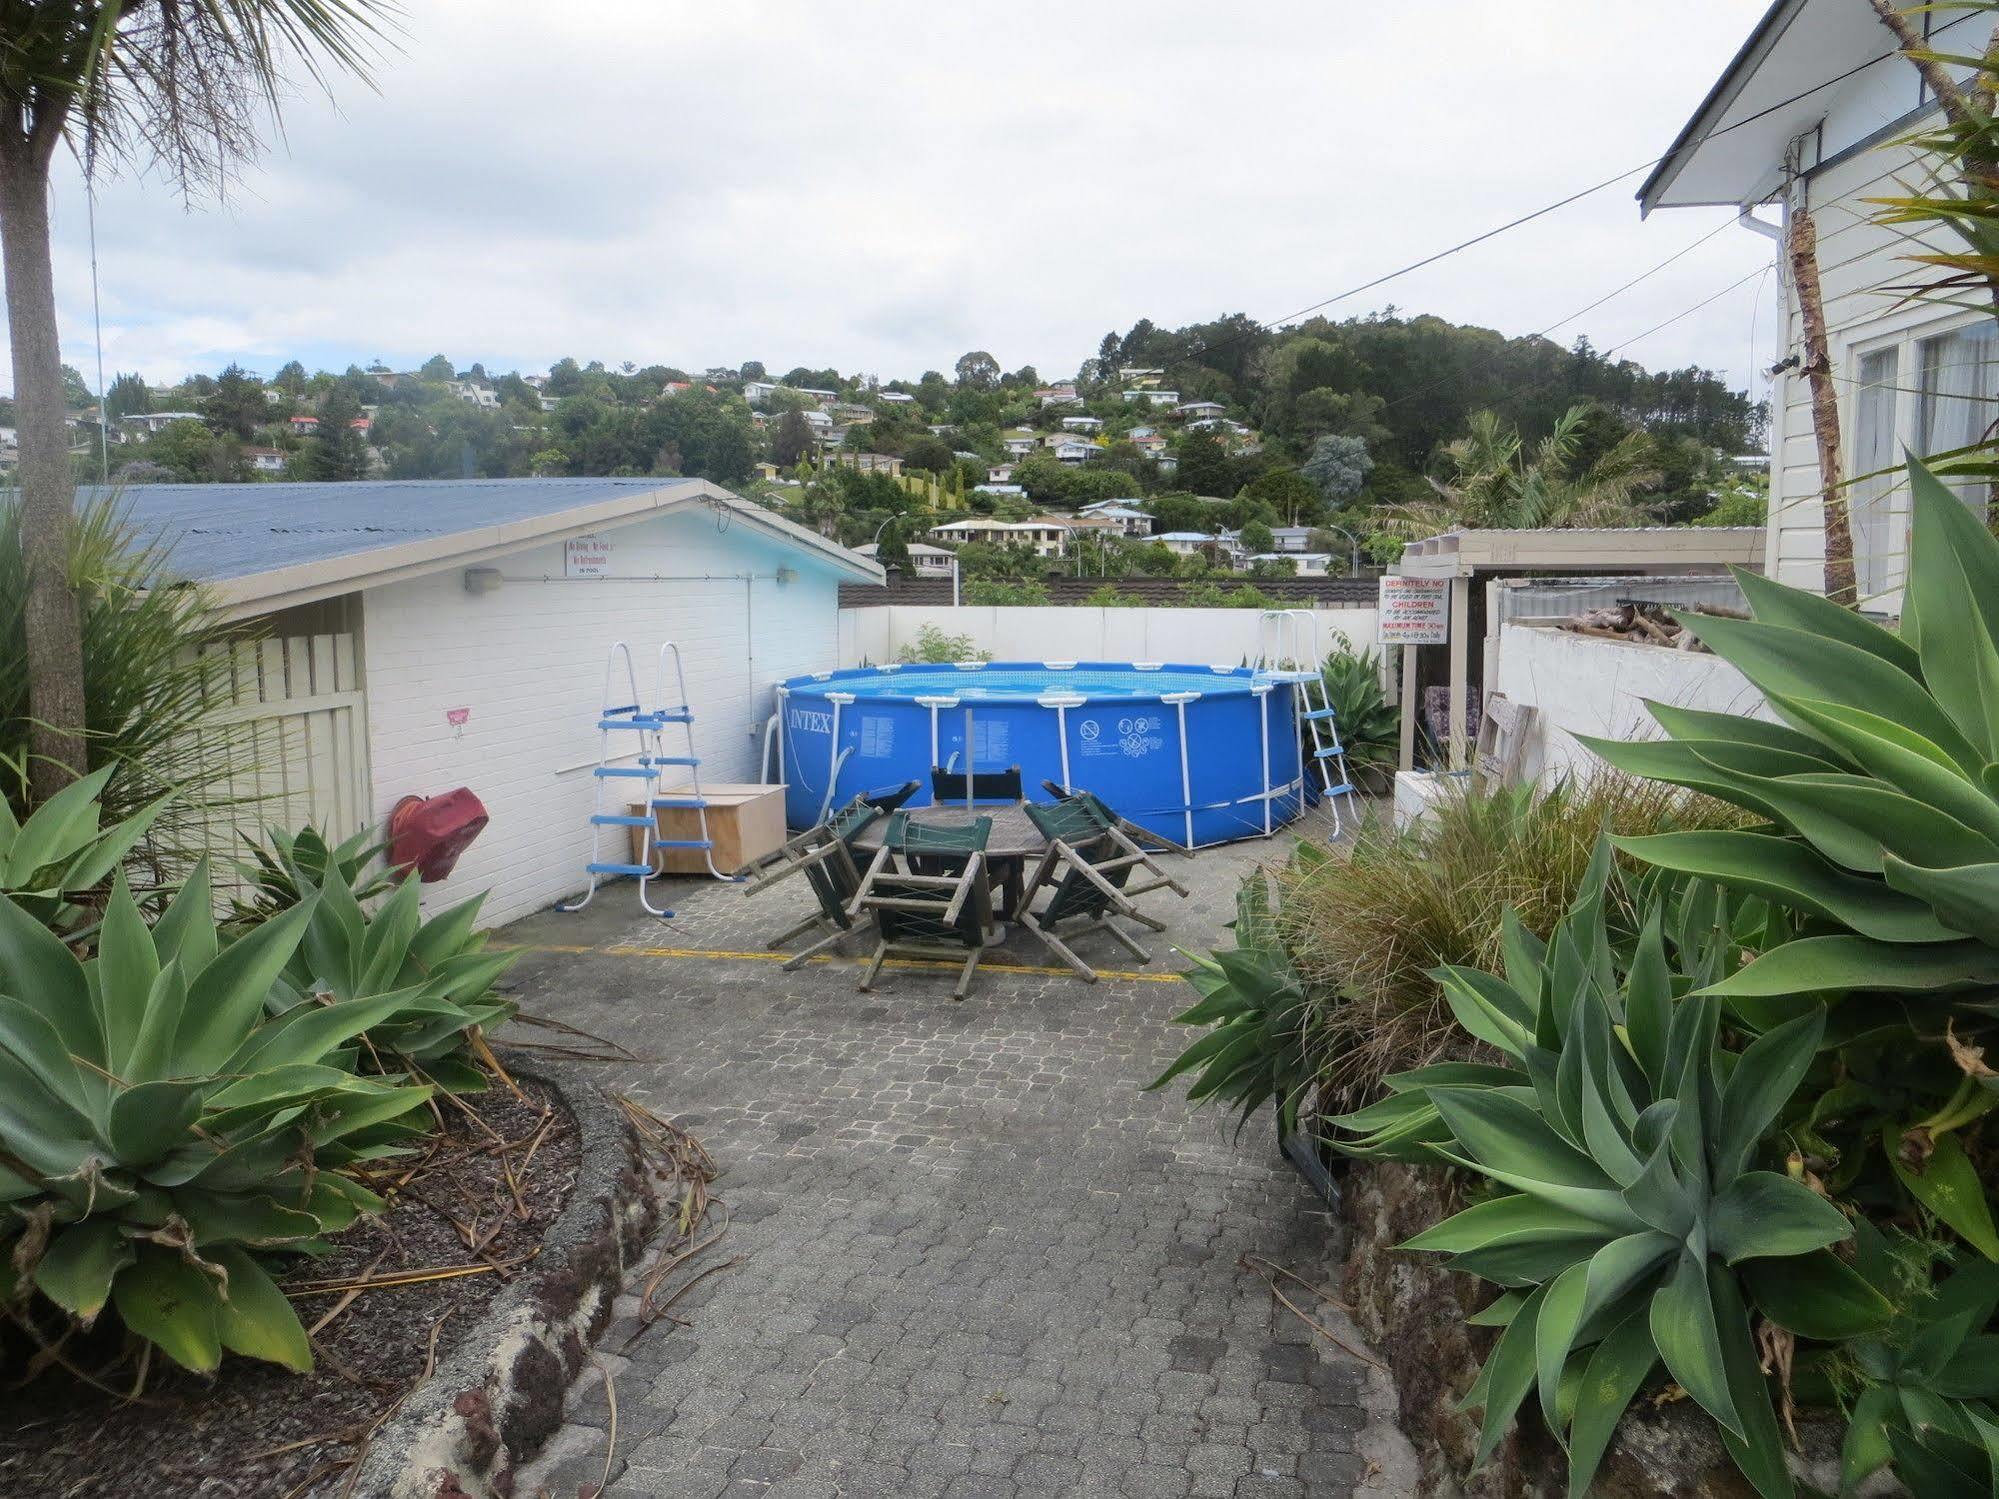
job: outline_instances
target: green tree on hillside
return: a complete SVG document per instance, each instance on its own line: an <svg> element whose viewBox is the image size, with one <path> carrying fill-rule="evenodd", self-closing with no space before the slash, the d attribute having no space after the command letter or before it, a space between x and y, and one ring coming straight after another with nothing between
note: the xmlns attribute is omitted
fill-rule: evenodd
<svg viewBox="0 0 1999 1499"><path fill-rule="evenodd" d="M104 405L107 418L114 421L122 417L147 414L151 409L151 395L143 377L136 373L120 373L113 380L108 389Z"/></svg>
<svg viewBox="0 0 1999 1499"><path fill-rule="evenodd" d="M1419 538L1458 528L1541 528L1637 526L1653 518L1640 497L1658 486L1658 471L1651 466L1652 443L1645 432L1631 432L1588 465L1578 462L1587 408L1578 406L1565 413L1551 434L1530 449L1516 429L1490 411L1474 413L1468 435L1446 447L1447 476L1432 480L1433 497L1387 511L1380 517L1384 530L1408 538Z"/></svg>

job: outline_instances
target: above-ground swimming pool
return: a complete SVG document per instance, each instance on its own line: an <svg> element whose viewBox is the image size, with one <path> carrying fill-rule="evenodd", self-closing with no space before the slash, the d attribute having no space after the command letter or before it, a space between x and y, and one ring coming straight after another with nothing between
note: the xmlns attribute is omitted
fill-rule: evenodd
<svg viewBox="0 0 1999 1499"><path fill-rule="evenodd" d="M932 766L965 771L968 746L974 769L992 772L1019 765L1029 797L1040 799L1043 779L1093 792L1127 818L1177 842L1201 846L1265 833L1301 812L1301 758L1291 680L1245 668L1180 664L997 662L860 668L791 679L778 687L779 766L790 824L804 828L856 793L914 780L921 786L912 806L929 803Z"/></svg>

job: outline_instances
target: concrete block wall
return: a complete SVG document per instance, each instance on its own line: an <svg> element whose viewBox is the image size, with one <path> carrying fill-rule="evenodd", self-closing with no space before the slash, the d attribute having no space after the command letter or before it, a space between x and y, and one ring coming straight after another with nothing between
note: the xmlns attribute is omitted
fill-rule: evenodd
<svg viewBox="0 0 1999 1499"><path fill-rule="evenodd" d="M1573 738L1576 733L1619 739L1658 738L1662 733L1644 706L1646 699L1692 708L1775 719L1759 692L1732 666L1715 656L1595 638L1551 628L1509 625L1501 631L1496 690L1515 703L1539 709L1537 722L1524 747L1521 776L1546 784L1565 774L1590 771L1603 763Z"/></svg>
<svg viewBox="0 0 1999 1499"><path fill-rule="evenodd" d="M489 887L483 918L498 923L543 908L581 888L587 854L605 660L612 640L624 639L633 649L643 700L653 703L658 645L669 638L681 646L704 781L755 781L762 727L772 708L773 681L838 665L837 576L808 554L700 509L647 520L611 531L613 577L565 580L562 543L509 556L496 564L505 581L493 593L470 594L458 569L369 591L364 598L364 641L375 814L384 820L398 797L469 786L484 799L493 820L448 880L425 890L429 909ZM624 858L623 829L606 829L605 848ZM606 800L622 803L639 783L631 781ZM462 727L446 716L467 709ZM609 898L632 900L628 886Z"/></svg>

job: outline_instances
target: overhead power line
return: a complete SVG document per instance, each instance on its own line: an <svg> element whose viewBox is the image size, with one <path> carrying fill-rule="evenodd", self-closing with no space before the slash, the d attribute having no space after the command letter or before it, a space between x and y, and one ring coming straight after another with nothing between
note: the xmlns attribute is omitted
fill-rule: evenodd
<svg viewBox="0 0 1999 1499"><path fill-rule="evenodd" d="M1898 48L1891 48L1730 124L1709 130L1663 154L1615 174L1438 251L1271 320L1253 320L1251 329L1232 334L1174 361L1185 364L1239 342L1256 332L1270 332L1282 325L1354 297L1439 262L1537 220L1659 165L1671 156L1754 123L1841 82L1882 61L1900 55Z"/></svg>

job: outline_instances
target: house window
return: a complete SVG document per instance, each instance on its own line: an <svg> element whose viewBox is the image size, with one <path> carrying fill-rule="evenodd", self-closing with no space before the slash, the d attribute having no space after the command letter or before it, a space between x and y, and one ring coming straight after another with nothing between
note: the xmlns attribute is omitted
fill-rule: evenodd
<svg viewBox="0 0 1999 1499"><path fill-rule="evenodd" d="M1917 343L1919 366L1915 446L1925 456L1956 451L1986 441L1999 419L1999 329L1991 319L1984 320ZM1991 486L1983 480L1963 480L1950 485L1965 502L1981 514L1986 511Z"/></svg>
<svg viewBox="0 0 1999 1499"><path fill-rule="evenodd" d="M1904 450L1929 458L1970 448L1999 433L1999 326L1988 316L1937 331L1920 328L1850 355L1851 402L1844 400L1848 444L1848 501L1858 583L1863 602L1892 594L1903 585L1908 547L1909 497L1901 472ZM1993 487L1985 480L1957 479L1949 485L1968 506L1987 513Z"/></svg>
<svg viewBox="0 0 1999 1499"><path fill-rule="evenodd" d="M1849 505L1858 585L1863 597L1879 594L1892 586L1901 569L1896 565L1902 548L1896 536L1896 421L1899 350L1893 346L1864 354L1859 362L1859 388L1856 395L1853 470L1855 476Z"/></svg>

